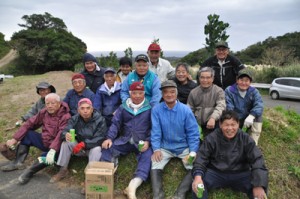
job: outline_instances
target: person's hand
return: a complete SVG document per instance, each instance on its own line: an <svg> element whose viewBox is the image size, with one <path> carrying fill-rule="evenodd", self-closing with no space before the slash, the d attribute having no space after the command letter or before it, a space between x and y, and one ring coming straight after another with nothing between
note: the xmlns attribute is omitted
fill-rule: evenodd
<svg viewBox="0 0 300 199"><path fill-rule="evenodd" d="M112 140L110 139L105 140L102 144L102 148L107 149L111 147L112 145Z"/></svg>
<svg viewBox="0 0 300 199"><path fill-rule="evenodd" d="M261 187L254 187L253 190L253 195L254 199L267 199L266 193L265 192L263 188Z"/></svg>
<svg viewBox="0 0 300 199"><path fill-rule="evenodd" d="M206 129L207 127L207 129L211 129L215 128L215 119L214 118L210 118L207 123Z"/></svg>
<svg viewBox="0 0 300 199"><path fill-rule="evenodd" d="M152 161L156 162L160 162L162 159L162 154L160 150L158 150L154 152L151 158Z"/></svg>
<svg viewBox="0 0 300 199"><path fill-rule="evenodd" d="M201 176L195 176L194 180L192 184L192 189L197 196L198 191L198 187L197 189L198 184L204 184Z"/></svg>
<svg viewBox="0 0 300 199"><path fill-rule="evenodd" d="M70 133L66 133L65 138L67 142L70 142L72 139L72 135Z"/></svg>
<svg viewBox="0 0 300 199"><path fill-rule="evenodd" d="M15 139L13 138L9 140L8 139L6 143L7 147L11 148L12 146L16 145L18 141Z"/></svg>
<svg viewBox="0 0 300 199"><path fill-rule="evenodd" d="M23 120L19 120L15 123L17 127L21 126L23 124Z"/></svg>
<svg viewBox="0 0 300 199"><path fill-rule="evenodd" d="M149 147L150 143L149 145L149 141L144 141L144 145L142 149L141 148L141 152L142 152L146 151Z"/></svg>
<svg viewBox="0 0 300 199"><path fill-rule="evenodd" d="M249 114L247 118L246 118L244 122L244 126L248 128L252 126L255 118L253 115Z"/></svg>
<svg viewBox="0 0 300 199"><path fill-rule="evenodd" d="M49 165L55 164L54 163L54 162L56 151L54 149L50 149L48 153L47 154L45 163Z"/></svg>
<svg viewBox="0 0 300 199"><path fill-rule="evenodd" d="M73 149L73 154L77 154L78 153L85 148L85 146L84 142L81 142L76 145L75 146Z"/></svg>

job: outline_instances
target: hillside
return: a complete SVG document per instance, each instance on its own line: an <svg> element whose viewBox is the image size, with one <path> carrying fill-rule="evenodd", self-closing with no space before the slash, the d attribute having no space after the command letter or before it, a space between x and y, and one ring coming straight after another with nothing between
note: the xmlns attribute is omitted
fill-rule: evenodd
<svg viewBox="0 0 300 199"><path fill-rule="evenodd" d="M290 199L299 198L300 192L300 164L299 160L300 142L299 128L300 116L291 111L287 111L281 108L275 109L266 109L264 113L264 119L263 132L261 137L259 146L264 154L267 166L269 170L269 198L288 198ZM11 79L5 79L4 83L0 85L0 142L7 140L16 130L11 128L23 113L24 114L28 109L38 98L35 88L36 84L41 81L47 81L55 86L58 94L63 97L71 85L70 78L73 72L67 71L54 72L56 71L41 75L29 76L21 76ZM126 187L132 176L136 165L136 161L134 155L130 155L120 159L119 167L115 176L115 189L118 194ZM174 160L167 165L164 171L164 189L167 196L171 196L185 173L182 165L179 160ZM70 169L73 175L62 181L70 186L75 183L80 184L84 178L83 170L87 162L86 159L72 158ZM226 190L211 193L210 199L236 199L245 198L243 194L237 194ZM152 197L150 181L146 181L138 190L138 198L148 199ZM37 150L33 150L26 163L30 164L33 158L39 156ZM46 170L51 174L56 172L58 168L50 168Z"/></svg>

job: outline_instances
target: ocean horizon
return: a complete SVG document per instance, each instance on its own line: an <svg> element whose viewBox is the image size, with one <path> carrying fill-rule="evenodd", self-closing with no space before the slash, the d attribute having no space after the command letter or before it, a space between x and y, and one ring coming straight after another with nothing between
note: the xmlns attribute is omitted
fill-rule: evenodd
<svg viewBox="0 0 300 199"><path fill-rule="evenodd" d="M165 57L176 57L181 58L190 53L190 51L163 51L164 58ZM111 51L91 51L90 53L95 56L98 57L104 56L108 56ZM117 53L117 57L119 58L125 56L125 55L124 51L114 51L112 52ZM133 57L137 56L139 54L145 54L148 52L144 51L133 51Z"/></svg>

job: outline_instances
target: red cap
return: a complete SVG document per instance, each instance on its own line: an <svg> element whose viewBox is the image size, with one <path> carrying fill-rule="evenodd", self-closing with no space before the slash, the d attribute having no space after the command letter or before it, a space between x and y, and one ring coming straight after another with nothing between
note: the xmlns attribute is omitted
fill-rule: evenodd
<svg viewBox="0 0 300 199"><path fill-rule="evenodd" d="M144 87L143 83L139 82L135 82L131 84L130 87L130 91L137 90L144 91Z"/></svg>
<svg viewBox="0 0 300 199"><path fill-rule="evenodd" d="M148 50L149 51L161 51L161 49L159 45L155 43L153 43L149 45Z"/></svg>
<svg viewBox="0 0 300 199"><path fill-rule="evenodd" d="M80 107L80 105L85 103L91 105L92 107L92 103L91 100L87 98L85 98L81 99L78 103L78 107Z"/></svg>
<svg viewBox="0 0 300 199"><path fill-rule="evenodd" d="M75 79L85 79L84 75L79 73L77 73L72 76L72 81Z"/></svg>

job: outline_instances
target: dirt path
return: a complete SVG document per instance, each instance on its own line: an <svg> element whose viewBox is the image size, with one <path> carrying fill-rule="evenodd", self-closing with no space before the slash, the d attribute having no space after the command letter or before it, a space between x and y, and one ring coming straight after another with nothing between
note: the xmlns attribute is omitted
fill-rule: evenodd
<svg viewBox="0 0 300 199"><path fill-rule="evenodd" d="M8 54L5 55L0 61L0 67L1 67L7 64L13 60L17 57L17 51L12 49L11 49Z"/></svg>

